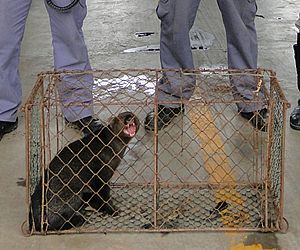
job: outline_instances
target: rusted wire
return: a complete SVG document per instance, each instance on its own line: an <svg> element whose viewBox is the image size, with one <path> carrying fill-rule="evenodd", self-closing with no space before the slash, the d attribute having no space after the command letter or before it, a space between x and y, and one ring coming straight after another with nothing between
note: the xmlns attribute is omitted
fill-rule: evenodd
<svg viewBox="0 0 300 250"><path fill-rule="evenodd" d="M25 116L27 191L27 211L30 221L35 216L40 217L39 224L31 229L32 234L45 234L115 232L247 231L281 231L285 220L283 216L285 131L286 110L289 106L273 71L261 69L253 70L237 70L227 69L182 71L177 69L168 71L153 69L129 69L127 70L106 70L43 72L38 75L37 82L23 109ZM105 163L92 148L93 139L79 149L73 149L71 143L83 140L82 134L69 127L62 111L74 107L93 108L95 117L99 118L102 124L107 127L113 117L125 111L131 111L141 121L141 128L133 140L129 142L123 157L117 155ZM116 214L111 215L91 207L89 202L102 191L93 191L92 178L98 178L99 172L94 173L90 166L96 158L106 168L114 159L122 160L116 170L108 169L113 172L112 178L108 180L102 179L103 187L109 187L110 191L108 201L101 196L98 201L109 207L116 206ZM158 97L158 82L168 73L179 82L195 78L196 83L191 99L170 100L160 101ZM235 106L240 104L260 106L263 98L269 112L266 133L252 127L251 122L240 117ZM162 131L158 131L159 113L158 105L180 105L185 104L185 113ZM239 96L234 87L233 81L239 81L245 85L249 79L257 84L248 92L253 94L253 99L245 100ZM71 230L51 229L51 216L57 216L65 221L60 225L71 224ZM142 128L146 114L154 111L154 132L147 132ZM39 214L29 213L34 210L32 200L38 188L41 193ZM84 96L77 91L84 90L91 93L94 102L81 102ZM113 141L122 140L118 131L106 145L107 150L115 150L109 144ZM80 216L84 221L79 225L75 225L72 216ZM74 211L70 218L64 214L71 206ZM54 171L54 159L61 163L60 168ZM64 103L64 95L70 95L73 100ZM62 150L68 150L68 160L61 155ZM93 82L86 82L86 76L92 76ZM54 182L62 186L53 191ZM77 170L74 166L76 160L81 167ZM93 155L88 159L84 159L82 155ZM91 132L96 139L99 132ZM90 177L82 175L82 171L86 171ZM75 114L80 119L82 110ZM92 196L86 200L85 195ZM75 202L81 203L75 206Z"/></svg>

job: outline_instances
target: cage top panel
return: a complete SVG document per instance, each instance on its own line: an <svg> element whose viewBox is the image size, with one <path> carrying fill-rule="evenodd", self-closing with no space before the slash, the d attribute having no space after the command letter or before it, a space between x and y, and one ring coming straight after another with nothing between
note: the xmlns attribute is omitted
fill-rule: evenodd
<svg viewBox="0 0 300 250"><path fill-rule="evenodd" d="M184 99L180 100L183 104L185 102L202 103L216 103L245 102L245 99L237 98L237 90L235 86L248 86L252 82L252 86L249 90L249 94L253 98L249 98L249 102L258 102L259 93L265 96L268 101L271 97L270 92L270 87L273 86L272 91L277 91L282 102L287 102L276 78L275 73L269 70L260 69L252 70L248 69L242 70L221 69L211 70L187 70L185 71L172 69L168 70L152 69L130 69L128 70L104 70L82 71L66 71L56 72L54 71L44 72L40 74L30 96L25 105L37 105L41 102L36 101L38 95L43 100L50 100L61 103L65 103L60 97L64 95L77 95L79 102L87 92L92 93L93 103L110 104L110 105L123 103L130 104L144 104L148 105L155 102L156 98L158 82L163 80L175 82L180 86L185 86L184 89L179 90L179 95L184 96L184 92L190 87L193 91L193 96L188 100ZM173 102L168 100L167 102Z"/></svg>

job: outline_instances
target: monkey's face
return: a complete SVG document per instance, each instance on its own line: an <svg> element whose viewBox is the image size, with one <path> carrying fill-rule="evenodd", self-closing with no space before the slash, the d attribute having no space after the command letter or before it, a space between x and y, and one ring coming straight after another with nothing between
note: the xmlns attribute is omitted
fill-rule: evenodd
<svg viewBox="0 0 300 250"><path fill-rule="evenodd" d="M138 131L140 123L136 116L133 113L129 112L122 112L124 113L120 113L117 117L114 118L110 124L111 127L116 136L117 135L118 135L130 138L134 137Z"/></svg>

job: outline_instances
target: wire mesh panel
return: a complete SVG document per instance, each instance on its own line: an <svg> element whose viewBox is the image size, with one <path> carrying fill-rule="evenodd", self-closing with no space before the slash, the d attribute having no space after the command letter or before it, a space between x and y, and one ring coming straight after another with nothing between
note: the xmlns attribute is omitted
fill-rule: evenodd
<svg viewBox="0 0 300 250"><path fill-rule="evenodd" d="M141 231L183 231L228 230L277 231L283 227L283 191L285 114L288 104L272 71L259 69L242 71L228 70L201 70L185 72L173 70L118 70L75 72L51 72L41 73L30 97L24 107L26 120L28 224L30 233L37 234L84 232ZM157 83L167 77L186 87L178 92L181 99L171 97L160 101ZM161 105L185 107L166 128L158 130ZM236 108L243 106L267 107L266 125L259 128L255 124L261 114L257 111L247 120L239 115L243 110ZM248 86L250 81L254 83L248 94L251 98L241 98L237 86ZM94 118L77 130L73 128L77 120L85 117L91 112ZM153 112L154 125L153 131L146 129L145 118L149 112ZM191 97L186 95L186 88L190 88ZM94 121L97 126L91 126Z"/></svg>

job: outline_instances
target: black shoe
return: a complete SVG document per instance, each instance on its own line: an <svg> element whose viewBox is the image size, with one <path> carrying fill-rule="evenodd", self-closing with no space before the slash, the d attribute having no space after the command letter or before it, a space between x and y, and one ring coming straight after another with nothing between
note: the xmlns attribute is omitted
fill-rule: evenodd
<svg viewBox="0 0 300 250"><path fill-rule="evenodd" d="M2 139L3 135L11 132L15 130L18 126L18 117L15 122L1 121L0 122L0 140Z"/></svg>
<svg viewBox="0 0 300 250"><path fill-rule="evenodd" d="M240 112L240 114L241 116L249 121L253 127L261 131L266 132L267 130L267 113L268 113L266 108L263 109L258 111L250 112Z"/></svg>
<svg viewBox="0 0 300 250"><path fill-rule="evenodd" d="M172 119L179 115L184 113L184 106L183 103L180 107L176 108L169 108L162 105L158 105L158 120L157 129L160 130L166 127L171 123ZM148 113L145 119L144 124L145 129L148 130L153 131L154 129L155 114L154 111L150 111L152 112Z"/></svg>
<svg viewBox="0 0 300 250"><path fill-rule="evenodd" d="M82 131L84 135L91 134L89 133L94 133L99 130L104 127L103 126L99 121L99 120L92 117L93 116L89 116L73 122L69 122L66 118L65 120L68 126L78 130Z"/></svg>
<svg viewBox="0 0 300 250"><path fill-rule="evenodd" d="M293 111L290 116L290 124L291 128L296 130L300 130L300 98L298 101L298 105Z"/></svg>

